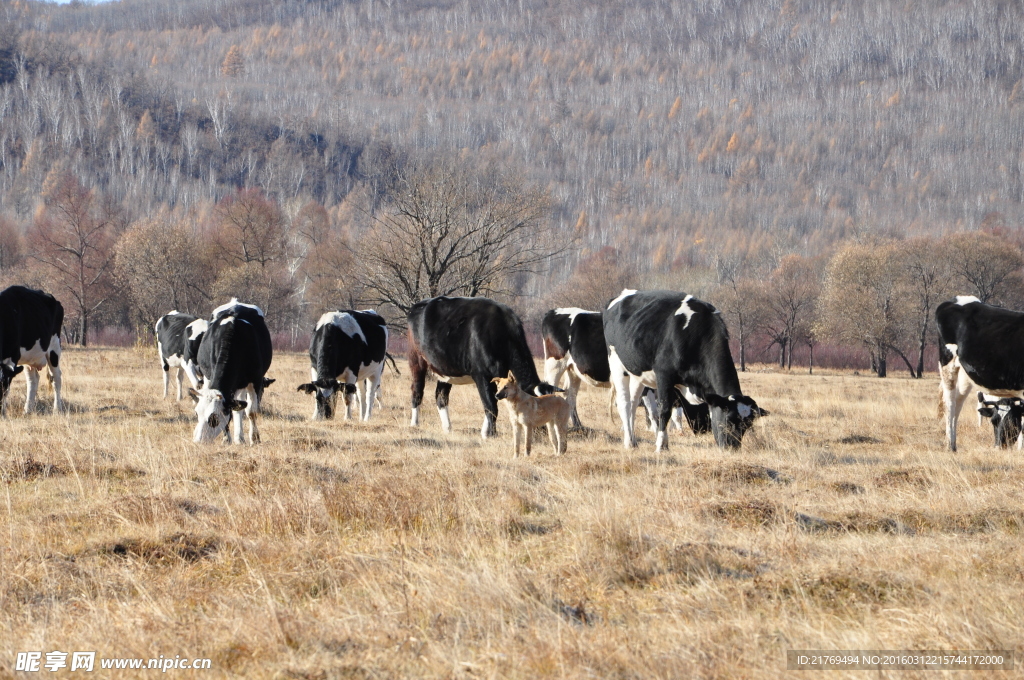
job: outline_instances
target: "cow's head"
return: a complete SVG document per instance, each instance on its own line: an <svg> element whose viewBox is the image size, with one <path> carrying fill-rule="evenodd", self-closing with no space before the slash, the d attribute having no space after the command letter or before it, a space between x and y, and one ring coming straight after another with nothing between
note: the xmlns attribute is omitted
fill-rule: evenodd
<svg viewBox="0 0 1024 680"><path fill-rule="evenodd" d="M196 443L214 442L217 437L225 432L233 411L240 411L246 408L247 402L225 397L220 390L208 389L204 388L200 390L189 389L189 393L196 405L195 409L198 419L193 438Z"/></svg>
<svg viewBox="0 0 1024 680"><path fill-rule="evenodd" d="M12 381L15 376L24 370L24 365L10 366L9 363L0 363L0 404L4 400L9 389Z"/></svg>
<svg viewBox="0 0 1024 680"><path fill-rule="evenodd" d="M732 395L725 397L712 393L706 393L703 398L710 408L711 412L711 427L718 447L738 448L746 431L752 426L756 418L769 415L769 412L759 407L751 397L743 395Z"/></svg>
<svg viewBox="0 0 1024 680"><path fill-rule="evenodd" d="M297 390L316 395L316 412L313 419L333 419L338 392L343 393L347 404L351 394L355 393L356 389L355 385L340 382L333 378L321 378L309 383L298 385Z"/></svg>
<svg viewBox="0 0 1024 680"><path fill-rule="evenodd" d="M995 399L986 399L983 393L979 391L978 396L979 403L977 409L980 416L989 419L992 424L996 446L1002 448L1008 448L1020 437L1024 416L1024 400L1014 397Z"/></svg>

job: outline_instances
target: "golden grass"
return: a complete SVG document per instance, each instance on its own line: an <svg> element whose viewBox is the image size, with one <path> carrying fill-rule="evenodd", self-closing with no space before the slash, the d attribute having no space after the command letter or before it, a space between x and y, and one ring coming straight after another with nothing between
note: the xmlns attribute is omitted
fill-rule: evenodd
<svg viewBox="0 0 1024 680"><path fill-rule="evenodd" d="M512 460L508 419L501 413L498 440L480 442L481 407L472 387L452 390L453 435L444 434L428 402L419 429L408 427L408 377L386 373L382 408L371 422L310 422L311 398L293 390L309 373L304 355L279 355L274 361L258 447L192 444L192 402L163 401L155 350L69 349L64 353L68 415L19 414L25 383L18 381L0 437L0 676L12 676L16 651L92 651L107 657L211 657L209 677L362 678L395 677L659 677L774 678L783 673L786 649L1017 649L1023 646L1021 607L1024 600L1024 459L1018 451L997 451L969 412L961 425L961 452L946 452L936 412L937 380L749 372L741 377L746 391L772 412L748 436L738 453L716 449L710 438L671 433L669 453L654 455L652 435L642 430L639 450L622 451L619 428L607 420L606 392L584 391L580 415L593 430L570 436L568 454L555 458L541 445L531 458Z"/></svg>

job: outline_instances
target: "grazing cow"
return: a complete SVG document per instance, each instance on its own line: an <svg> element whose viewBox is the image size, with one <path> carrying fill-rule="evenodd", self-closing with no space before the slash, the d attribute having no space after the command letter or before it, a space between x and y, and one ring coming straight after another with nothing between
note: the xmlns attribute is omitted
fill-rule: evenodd
<svg viewBox="0 0 1024 680"><path fill-rule="evenodd" d="M667 448L666 429L674 403L673 389L687 390L710 407L711 426L717 445L724 447L739 447L743 436L757 418L768 414L751 398L742 394L729 347L728 331L720 313L711 305L686 294L667 291L639 291L627 289L609 303L603 315L605 336L608 345L610 374L618 394L618 405L624 431L624 446L637 446L632 417L644 386L656 389L660 407L656 451Z"/></svg>
<svg viewBox="0 0 1024 680"><path fill-rule="evenodd" d="M188 314L180 313L175 310L161 317L155 325L158 349L164 377L164 399L168 396L171 369L174 369L177 386L177 400L182 400L183 375L187 375L193 387L197 389L201 386L196 361L197 352L202 336L208 325L207 321Z"/></svg>
<svg viewBox="0 0 1024 680"><path fill-rule="evenodd" d="M34 410L39 381L39 371L46 367L48 379L54 389L54 412L63 411L61 392L62 379L60 365L61 347L60 336L64 315L63 306L54 297L41 291L19 286L11 286L0 292L0 413L5 411L6 397L14 376L26 368L27 390L25 413L30 413Z"/></svg>
<svg viewBox="0 0 1024 680"><path fill-rule="evenodd" d="M979 403L977 407L979 418L987 418L992 423L995 439L995 446L1001 448L1007 448L1016 441L1020 447L1022 426L1022 417L1024 417L1024 400L1014 397L1007 397L996 399L990 399L982 392L977 393Z"/></svg>
<svg viewBox="0 0 1024 680"><path fill-rule="evenodd" d="M273 380L264 377L272 362L271 338L262 311L258 307L240 303L234 297L229 303L214 310L212 319L199 347L198 363L206 382L200 390L190 389L198 419L194 434L194 442L212 442L222 433L226 434L229 419L233 419L234 443L242 443L242 410L249 421L249 445L259 442L259 433L255 422L264 390Z"/></svg>
<svg viewBox="0 0 1024 680"><path fill-rule="evenodd" d="M563 375L567 378L566 399L571 407L572 428L582 427L576 405L578 391L583 380L595 387L612 387L602 317L601 313L574 308L557 308L547 312L542 321L542 335L545 357L545 380L552 385L560 385ZM680 392L675 392L672 422L681 430L684 415L694 434L710 432L710 417L707 405L697 399L688 402ZM646 389L641 397L652 432L657 430L655 395L652 390Z"/></svg>
<svg viewBox="0 0 1024 680"><path fill-rule="evenodd" d="M1019 353L1024 344L1024 313L1004 309L985 304L973 296L957 296L954 300L946 301L938 305L935 314L939 337L939 368L946 424L946 435L949 449L955 452L958 419L963 405L973 385L988 394L998 398L1024 396L1024 360Z"/></svg>
<svg viewBox="0 0 1024 680"><path fill-rule="evenodd" d="M511 371L522 389L535 395L550 394L555 391L553 387L540 381L521 321L511 308L486 298L440 297L417 302L408 312L409 364L412 376L412 425L417 427L427 371L438 376L435 399L444 430L451 432L451 423L448 411L449 394L453 384L475 384L484 407L485 416L480 435L485 439L494 434L497 411L496 387L491 381L495 378L504 378Z"/></svg>
<svg viewBox="0 0 1024 680"><path fill-rule="evenodd" d="M351 393L355 391L361 420L369 420L379 388L384 367L389 335L385 320L373 310L342 310L323 314L318 321L310 343L311 382L300 385L297 389L316 396L313 419L333 418L338 391L344 392L346 419L350 418Z"/></svg>

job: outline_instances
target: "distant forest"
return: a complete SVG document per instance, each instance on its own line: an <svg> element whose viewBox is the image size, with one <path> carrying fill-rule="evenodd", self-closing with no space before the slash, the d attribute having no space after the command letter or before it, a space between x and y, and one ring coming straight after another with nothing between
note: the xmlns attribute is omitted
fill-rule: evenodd
<svg viewBox="0 0 1024 680"><path fill-rule="evenodd" d="M141 327L147 312L128 288L132 273L116 266L116 241L141 221L186 224L200 244L215 237L239 196L272 203L283 244L269 297L286 301L277 330L297 336L321 306L359 303L363 289L354 274L326 276L332 266L358 267L359 244L387 203L400 168L439 156L482 175L500 170L548 197L544 228L567 243L543 270L519 275L504 288L531 320L547 307L588 302L621 285L684 289L714 301L718 291L740 279L766 282L791 257L803 258L826 284L828 259L845 245L942 238L961 231L993 234L1018 251L1024 204L1024 8L1019 2L845 2L708 0L616 2L605 0L357 1L145 0L63 5L18 0L0 2L0 283L16 279L46 280L34 233L76 181L102 205L112 238L109 288L93 312L96 324ZM220 275L239 263L223 254L197 264L211 276L194 303L253 284L246 274ZM308 266L319 241L296 235L314 212L348 257ZM827 342L842 340L820 319L804 324ZM1012 288L991 300L1016 305L1024 296ZM781 343L763 330L759 351Z"/></svg>

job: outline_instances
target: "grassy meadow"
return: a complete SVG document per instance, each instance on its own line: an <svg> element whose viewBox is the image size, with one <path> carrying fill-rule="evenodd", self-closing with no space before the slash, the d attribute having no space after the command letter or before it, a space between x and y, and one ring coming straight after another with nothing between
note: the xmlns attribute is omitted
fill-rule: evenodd
<svg viewBox="0 0 1024 680"><path fill-rule="evenodd" d="M594 429L571 435L566 456L554 457L545 435L535 439L533 457L512 460L510 428L502 405L497 440L480 441L482 412L474 387L452 390L453 434L445 434L430 400L425 400L420 429L409 428L408 375L385 370L383 405L370 422L311 422L312 398L294 389L309 376L305 354L278 354L260 422L262 445L194 445L192 401L164 400L155 349L68 348L63 359L68 414L51 415L52 393L42 379L38 413L22 416L25 380L17 378L0 433L0 677L34 677L14 672L17 651L97 651L100 657L201 657L213 660L203 677L308 678L684 678L775 678L785 673L786 649L1013 649L1024 652L1024 453L993 449L991 427L978 428L972 410L961 421L961 452L946 452L937 415L938 380L761 371L740 375L744 390L769 411L735 452L716 449L711 438L671 432L667 454L654 455L653 436L640 426L641 447L623 451L617 418L608 415L607 392L585 388L580 398L581 419ZM863 671L833 671L827 677L866 677ZM903 673L899 677L947 677L946 672Z"/></svg>

